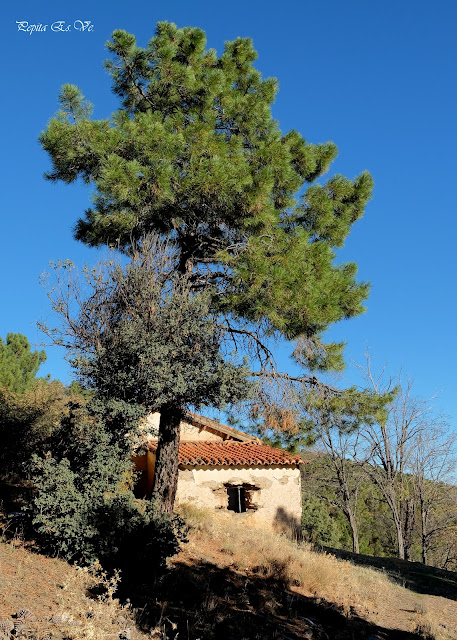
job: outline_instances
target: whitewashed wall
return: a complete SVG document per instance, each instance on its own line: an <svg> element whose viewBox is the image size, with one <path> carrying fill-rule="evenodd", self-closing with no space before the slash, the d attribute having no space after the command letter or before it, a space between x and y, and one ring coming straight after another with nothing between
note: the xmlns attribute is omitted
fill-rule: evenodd
<svg viewBox="0 0 457 640"><path fill-rule="evenodd" d="M263 524L280 528L289 529L299 525L301 520L301 497L300 472L297 467L271 466L265 467L221 466L215 467L204 466L181 468L179 474L176 502L194 504L195 506L219 510L227 510L228 500L226 485L238 486L243 485L250 485L259 489L250 491L253 509L249 509L244 513L233 513L233 517L241 521L248 520L257 524Z"/></svg>

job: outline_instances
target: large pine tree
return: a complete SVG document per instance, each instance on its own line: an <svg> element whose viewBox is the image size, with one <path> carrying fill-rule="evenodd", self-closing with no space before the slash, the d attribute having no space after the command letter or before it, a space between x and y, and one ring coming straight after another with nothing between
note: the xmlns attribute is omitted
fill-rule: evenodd
<svg viewBox="0 0 457 640"><path fill-rule="evenodd" d="M107 46L112 55L107 65L122 106L110 119L91 120L91 107L75 85L64 85L60 96L61 110L41 135L42 146L50 155L53 167L46 177L71 183L79 178L95 187L93 205L77 223L74 236L92 247L105 244L125 250L151 232L166 237L176 250L176 270L189 275L196 289L211 292L214 310L223 314L234 336L245 334L258 342L257 328L292 339L304 337L297 360L320 369L342 366L341 345L322 346L321 335L329 324L361 313L369 285L356 283L356 264L334 265L334 247L341 247L353 224L362 215L372 189L372 178L366 171L352 181L338 174L323 184L315 181L328 170L338 151L333 143L310 144L295 129L283 135L270 110L278 87L275 79L263 79L253 65L257 56L250 39L240 38L226 44L222 56L206 46L205 32L197 28L178 29L173 23L160 22L147 48L138 47L134 36L124 31L115 31ZM179 407L167 406L161 414L160 442L177 441ZM157 466L165 465L177 473L176 447L162 448L159 443Z"/></svg>

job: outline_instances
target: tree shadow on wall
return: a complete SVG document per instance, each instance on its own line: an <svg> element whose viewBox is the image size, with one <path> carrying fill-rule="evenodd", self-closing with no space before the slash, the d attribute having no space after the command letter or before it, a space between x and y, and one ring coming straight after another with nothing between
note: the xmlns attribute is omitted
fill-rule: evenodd
<svg viewBox="0 0 457 640"><path fill-rule="evenodd" d="M276 512L274 520L274 528L279 532L285 534L295 540L300 540L302 537L301 521L286 511L283 507L279 507Z"/></svg>

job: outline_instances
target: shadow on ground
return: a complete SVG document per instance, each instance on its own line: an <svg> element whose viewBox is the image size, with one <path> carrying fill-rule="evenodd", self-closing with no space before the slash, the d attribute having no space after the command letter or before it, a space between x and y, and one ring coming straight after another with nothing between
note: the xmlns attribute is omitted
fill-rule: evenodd
<svg viewBox="0 0 457 640"><path fill-rule="evenodd" d="M215 640L267 640L271 639L358 640L376 639L389 640L407 640L424 636L379 627L361 618L354 612L345 613L319 599L304 597L287 589L281 581L256 575L244 576L229 568L221 568L210 563L201 561L197 564L177 563L168 573L159 580L141 584L123 581L121 597L129 599L136 612L137 625L144 631L159 627L166 639L173 640L177 638Z"/></svg>
<svg viewBox="0 0 457 640"><path fill-rule="evenodd" d="M257 574L244 575L229 567L223 568L209 562L193 560L192 565L177 561L161 578L145 575L144 566L122 566L122 579L118 596L125 601L129 600L135 611L137 626L144 631L160 628L163 640L359 640L411 640L425 637L421 634L408 633L398 629L387 629L366 621L354 611L346 612L319 598L306 597L290 590L281 579L274 579ZM325 549L330 553L358 564L381 569L403 585L417 592L443 596L457 601L457 574L430 567L389 558L370 557L333 549ZM7 511L19 509L30 489L13 485L2 488L0 483L0 499ZM13 537L18 533L10 527L4 534ZM99 593L93 592L92 597L98 597Z"/></svg>
<svg viewBox="0 0 457 640"><path fill-rule="evenodd" d="M379 569L386 573L395 581L409 589L418 593L444 597L453 600L457 600L457 573L429 566L416 562L411 562L394 558L375 557L352 553L348 551L330 548L323 549L339 558L350 561L355 564Z"/></svg>

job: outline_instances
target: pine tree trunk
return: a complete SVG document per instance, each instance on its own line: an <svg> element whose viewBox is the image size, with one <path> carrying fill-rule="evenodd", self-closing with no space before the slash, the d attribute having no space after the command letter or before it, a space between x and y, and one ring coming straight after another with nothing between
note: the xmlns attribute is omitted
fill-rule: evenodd
<svg viewBox="0 0 457 640"><path fill-rule="evenodd" d="M156 502L159 508L162 513L173 513L177 487L178 475L178 458L180 438L180 425L183 414L181 407L167 405L161 408L161 412L159 428L159 438L156 458L154 479L152 491L152 497Z"/></svg>

